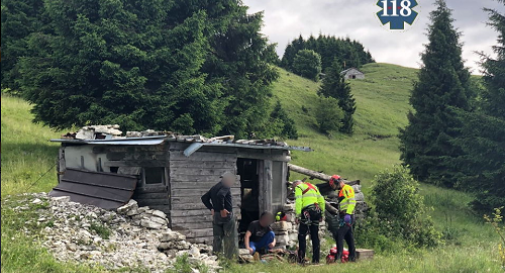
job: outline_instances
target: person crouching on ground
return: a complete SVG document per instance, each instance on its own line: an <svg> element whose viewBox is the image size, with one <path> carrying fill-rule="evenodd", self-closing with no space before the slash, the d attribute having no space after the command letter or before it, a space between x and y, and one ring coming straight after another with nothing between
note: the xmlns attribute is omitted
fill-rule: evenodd
<svg viewBox="0 0 505 273"><path fill-rule="evenodd" d="M271 250L275 247L276 243L275 234L270 226L274 221L274 217L272 213L268 212L263 212L261 215L259 220L255 220L250 223L244 238L245 246L249 251L252 256L254 254L261 249Z"/></svg>

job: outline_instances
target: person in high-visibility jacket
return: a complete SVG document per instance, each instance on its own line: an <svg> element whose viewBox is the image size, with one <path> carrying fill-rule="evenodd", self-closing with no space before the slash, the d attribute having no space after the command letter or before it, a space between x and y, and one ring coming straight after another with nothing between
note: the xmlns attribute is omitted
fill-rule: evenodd
<svg viewBox="0 0 505 273"><path fill-rule="evenodd" d="M320 241L318 232L319 230L319 224L322 220L325 209L325 201L317 187L309 183L298 180L294 182L293 186L295 193L295 204L296 220L299 224L299 228L298 241L299 239L298 261L301 265L305 262L306 244L306 237L310 232L313 248L312 264L318 264L320 259Z"/></svg>
<svg viewBox="0 0 505 273"><path fill-rule="evenodd" d="M344 180L339 175L333 175L330 180L329 183L332 189L339 190L338 198L339 202L339 207L340 223L337 231L334 235L337 247L336 261L340 261L343 253L344 239L349 246L349 261L355 261L356 252L353 235L354 216L353 215L356 203L354 188L352 186L345 184Z"/></svg>

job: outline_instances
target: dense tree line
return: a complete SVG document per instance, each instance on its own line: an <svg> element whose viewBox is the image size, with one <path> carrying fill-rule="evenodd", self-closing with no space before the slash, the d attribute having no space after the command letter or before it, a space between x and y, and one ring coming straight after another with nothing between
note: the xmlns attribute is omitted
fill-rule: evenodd
<svg viewBox="0 0 505 273"><path fill-rule="evenodd" d="M332 64L335 59L339 60L344 69L352 67L359 67L363 65L374 61L370 53L364 49L363 45L357 41L348 38L344 39L334 37L320 34L317 38L311 35L308 39L304 39L300 34L299 38L295 39L289 44L287 46L281 61L281 66L287 70L294 71L293 65L298 52L305 49L312 50L321 56L322 71L326 71Z"/></svg>
<svg viewBox="0 0 505 273"><path fill-rule="evenodd" d="M483 63L484 73L484 91L472 83L469 72L464 66L461 55L460 35L454 27L450 9L443 0L437 0L437 7L431 14L432 22L428 31L429 42L422 56L423 66L419 73L419 79L414 87L410 101L415 111L408 114L409 125L400 132L401 144L401 157L404 163L409 166L412 174L420 181L475 191L476 195L475 208L488 210L505 204L505 107L505 48L504 44L505 26L505 16L497 11L490 10L490 23L499 33L498 45L494 47L497 58L486 57ZM503 0L498 1L505 4Z"/></svg>
<svg viewBox="0 0 505 273"><path fill-rule="evenodd" d="M85 1L69 0L22 1L4 0L2 4L2 45L4 60L2 64L2 87L20 88L22 95L34 104L35 119L55 128L65 128L93 123L118 123L125 129L169 129L185 133L234 134L241 138L254 133L259 136L270 125L269 110L272 83L279 75L269 64L279 62L275 49L260 32L262 21L262 13L247 15L247 7L235 0L206 1L158 0L143 2L125 0L106 2L97 0ZM17 30L22 25L22 31Z"/></svg>

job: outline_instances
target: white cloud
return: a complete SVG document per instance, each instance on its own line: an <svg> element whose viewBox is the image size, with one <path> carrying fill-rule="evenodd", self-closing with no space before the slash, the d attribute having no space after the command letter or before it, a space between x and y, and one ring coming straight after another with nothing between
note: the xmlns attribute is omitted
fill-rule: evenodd
<svg viewBox="0 0 505 273"><path fill-rule="evenodd" d="M423 44L427 43L426 28L429 22L429 13L433 8L433 1L418 0L420 7L415 9L420 13L413 27L403 32L392 32L383 28L375 14L380 9L375 5L377 0L244 0L244 4L250 7L249 13L264 11L264 26L262 32L269 37L270 41L280 44L277 50L281 57L288 42L302 34L305 37L321 33L341 37L348 37L360 41L372 54L376 61L396 64L411 67L419 67L420 61L420 54L424 49ZM463 57L467 65L477 73L479 69L477 62L481 59L474 51L482 51L488 54L492 53L491 46L496 44L497 32L486 25L487 13L482 10L482 7L499 8L498 2L491 0L448 0L448 6L453 9L454 24L462 33L461 41L464 45L463 50Z"/></svg>

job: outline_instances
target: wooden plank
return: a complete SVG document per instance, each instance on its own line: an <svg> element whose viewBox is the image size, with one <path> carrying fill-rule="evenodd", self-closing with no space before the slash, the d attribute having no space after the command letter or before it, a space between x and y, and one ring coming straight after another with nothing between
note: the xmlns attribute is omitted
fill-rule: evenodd
<svg viewBox="0 0 505 273"><path fill-rule="evenodd" d="M291 161L291 157L280 154L275 154L273 155L271 154L246 152L241 152L239 151L237 155L238 158L245 158L263 160L269 160L276 161L289 162Z"/></svg>
<svg viewBox="0 0 505 273"><path fill-rule="evenodd" d="M194 229L199 228L212 228L212 221L202 221L198 222L192 222L172 224L172 229L176 231L181 231Z"/></svg>
<svg viewBox="0 0 505 273"><path fill-rule="evenodd" d="M65 151L64 147L60 147L59 149L58 160L57 169L57 173L58 183L60 183L64 173L65 173L66 167Z"/></svg>
<svg viewBox="0 0 505 273"><path fill-rule="evenodd" d="M187 236L187 238L207 237L213 236L213 232L212 228L204 228L200 229L194 229L190 230L186 236Z"/></svg>
<svg viewBox="0 0 505 273"><path fill-rule="evenodd" d="M201 203L201 196L172 196L171 198L172 204L180 204L197 203ZM234 206L239 206L241 202L241 200L239 196L232 196L232 201Z"/></svg>
<svg viewBox="0 0 505 273"><path fill-rule="evenodd" d="M217 183L221 180L220 175L222 174L218 174L214 175L207 175L209 176L201 175L171 175L170 179L171 179L172 184L174 182L189 182L187 181L196 182L213 182ZM240 176L237 176L237 181L240 181Z"/></svg>
<svg viewBox="0 0 505 273"><path fill-rule="evenodd" d="M195 167L196 168L171 168L170 171L170 175L202 175L221 176L223 173L228 172L236 173L236 167L232 168L221 168L207 169Z"/></svg>
<svg viewBox="0 0 505 273"><path fill-rule="evenodd" d="M265 176L264 171L265 171L264 166L264 161L259 161L257 165L258 176L259 190L258 199L258 203L260 211L265 211L265 205L264 207L265 201L265 196L263 193L265 190L263 185L264 185Z"/></svg>
<svg viewBox="0 0 505 273"><path fill-rule="evenodd" d="M184 161L207 162L232 162L236 163L236 158L238 158L234 155L228 154L213 153L209 153L197 152L190 156L191 157L186 157L183 153L182 151L170 151L170 160L173 161Z"/></svg>
<svg viewBox="0 0 505 273"><path fill-rule="evenodd" d="M210 212L211 211L206 210L208 214L204 215L199 215L190 217L184 216L173 216L171 215L170 221L173 227L175 225L182 225L186 223L193 223L210 222L212 223L213 218Z"/></svg>
<svg viewBox="0 0 505 273"><path fill-rule="evenodd" d="M201 202L189 203L177 203L171 202L171 205L172 209L177 210L208 210L202 202L200 201ZM234 208L240 208L241 203L234 203Z"/></svg>
<svg viewBox="0 0 505 273"><path fill-rule="evenodd" d="M209 188L204 188L198 189L200 188L192 189L176 189L172 188L171 193L173 197L188 196L197 196L201 197L203 195L208 192ZM240 188L231 188L231 192L232 196L235 196L240 197Z"/></svg>
<svg viewBox="0 0 505 273"><path fill-rule="evenodd" d="M171 203L174 204L179 204L183 205L188 204L202 203L201 198L201 196L172 196L171 199ZM239 195L232 195L232 199L233 207L240 207L241 205L241 200Z"/></svg>
<svg viewBox="0 0 505 273"><path fill-rule="evenodd" d="M208 190L218 183L216 182L175 182L171 183L171 188L174 189L196 189L194 188L206 189ZM240 183L236 182L231 188L239 188L240 190Z"/></svg>
<svg viewBox="0 0 505 273"><path fill-rule="evenodd" d="M167 162L163 160L152 160L146 159L144 160L134 160L114 161L109 161L104 163L104 166L109 167L164 167L168 166L168 162Z"/></svg>
<svg viewBox="0 0 505 273"><path fill-rule="evenodd" d="M272 211L272 182L273 178L272 175L273 165L272 160L265 160L264 163L264 171L263 173L264 177L263 182L260 186L260 194L263 195L263 202L264 202L262 211Z"/></svg>
<svg viewBox="0 0 505 273"><path fill-rule="evenodd" d="M210 215L210 211L206 210L171 210L170 215L173 217L178 217L197 216L205 216ZM235 215L241 214L240 213L240 209L234 209L233 211Z"/></svg>
<svg viewBox="0 0 505 273"><path fill-rule="evenodd" d="M227 169L236 168L236 163L232 162L206 162L194 161L190 160L188 161L171 161L170 160L169 165L171 169L180 168L193 168L212 169Z"/></svg>
<svg viewBox="0 0 505 273"><path fill-rule="evenodd" d="M330 180L331 176L304 168L296 165L291 164L287 164L290 171L292 171L309 176L309 177L318 179L327 182ZM345 180L344 182L349 185L355 185L360 184L360 180L350 181Z"/></svg>
<svg viewBox="0 0 505 273"><path fill-rule="evenodd" d="M172 209L177 210L182 210L186 209L187 210L208 210L202 202L197 202L197 203L179 204L181 203L173 204L172 205Z"/></svg>
<svg viewBox="0 0 505 273"><path fill-rule="evenodd" d="M133 199L166 199L170 197L169 193L168 192L158 193L138 193L136 192L133 197Z"/></svg>
<svg viewBox="0 0 505 273"><path fill-rule="evenodd" d="M159 205L170 205L170 200L168 199L134 199L138 202L139 206L150 206L148 207Z"/></svg>
<svg viewBox="0 0 505 273"><path fill-rule="evenodd" d="M168 187L164 185L162 186L153 186L138 188L134 191L138 194L145 193L159 193L168 192Z"/></svg>
<svg viewBox="0 0 505 273"><path fill-rule="evenodd" d="M207 236L205 237L201 237L188 239L188 241L192 243L203 244L212 245L213 241L213 237L211 236Z"/></svg>

